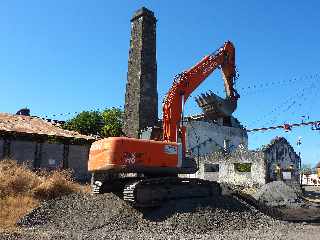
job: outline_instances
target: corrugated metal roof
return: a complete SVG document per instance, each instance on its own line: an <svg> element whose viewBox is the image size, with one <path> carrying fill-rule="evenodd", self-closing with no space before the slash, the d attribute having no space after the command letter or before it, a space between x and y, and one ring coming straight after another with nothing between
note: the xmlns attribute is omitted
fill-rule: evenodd
<svg viewBox="0 0 320 240"><path fill-rule="evenodd" d="M37 117L33 117L21 115L14 115L6 113L0 113L0 131L13 132L23 133L38 134L44 135L64 137L71 138L78 138L90 140L94 139L93 137L80 134L80 133L73 131L64 130L45 120Z"/></svg>

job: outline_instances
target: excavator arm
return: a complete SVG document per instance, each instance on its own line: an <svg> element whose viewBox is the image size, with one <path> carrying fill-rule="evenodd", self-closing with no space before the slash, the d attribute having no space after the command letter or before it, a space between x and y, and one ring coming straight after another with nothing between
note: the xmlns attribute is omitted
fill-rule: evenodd
<svg viewBox="0 0 320 240"><path fill-rule="evenodd" d="M183 107L189 96L216 68L221 68L225 86L227 97L230 101L236 102L238 98L238 94L233 87L236 73L235 66L235 49L232 43L228 41L214 53L204 57L203 59L190 69L179 74L175 80L172 87L171 87L164 100L163 107L163 140L166 141L177 142L182 141L183 153L185 153L185 130L182 123L183 117Z"/></svg>

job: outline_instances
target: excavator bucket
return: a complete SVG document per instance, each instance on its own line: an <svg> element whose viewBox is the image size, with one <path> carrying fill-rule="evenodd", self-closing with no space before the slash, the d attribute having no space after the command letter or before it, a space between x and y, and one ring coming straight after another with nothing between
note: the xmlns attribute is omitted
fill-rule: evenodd
<svg viewBox="0 0 320 240"><path fill-rule="evenodd" d="M207 117L212 120L215 120L219 118L223 118L230 117L237 107L237 101L234 101L229 98L224 99L215 94L210 91L210 93L203 94L195 99L198 105L202 110Z"/></svg>

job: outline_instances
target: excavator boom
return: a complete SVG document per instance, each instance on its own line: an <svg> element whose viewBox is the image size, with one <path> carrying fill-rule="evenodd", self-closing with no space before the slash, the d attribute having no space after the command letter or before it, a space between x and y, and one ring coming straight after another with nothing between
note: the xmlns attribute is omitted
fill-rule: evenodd
<svg viewBox="0 0 320 240"><path fill-rule="evenodd" d="M215 52L205 57L193 67L188 70L183 72L176 77L173 85L168 92L164 100L163 107L163 141L177 142L179 141L178 136L179 132L181 135L181 140L184 153L185 151L185 131L183 128L181 123L182 119L183 107L189 96L214 70L220 67L222 71L227 97L233 102L237 101L238 96L234 88L234 80L236 76L235 63L235 49L233 45L229 40L224 45Z"/></svg>

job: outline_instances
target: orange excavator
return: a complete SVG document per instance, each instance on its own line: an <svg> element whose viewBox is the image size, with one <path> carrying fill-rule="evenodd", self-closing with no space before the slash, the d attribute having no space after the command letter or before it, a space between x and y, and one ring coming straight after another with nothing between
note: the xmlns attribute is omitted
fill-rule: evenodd
<svg viewBox="0 0 320 240"><path fill-rule="evenodd" d="M194 66L188 70L183 72L176 77L172 86L165 97L163 104L163 136L161 141L157 140L139 139L123 137L112 137L96 141L92 144L89 156L88 169L92 174L92 182L93 192L96 193L112 191L120 193L123 199L132 203L137 206L146 207L150 207L160 205L166 200L182 198L202 197L206 197L216 194L220 194L221 189L218 183L192 178L186 178L178 177L178 174L190 174L195 173L198 169L195 159L188 156L186 149L186 128L183 124L183 111L184 105L190 95L215 69L221 68L227 96L227 100L231 103L236 104L238 96L234 88L234 81L236 76L235 63L235 49L232 43L228 41L214 53L206 56Z"/></svg>

